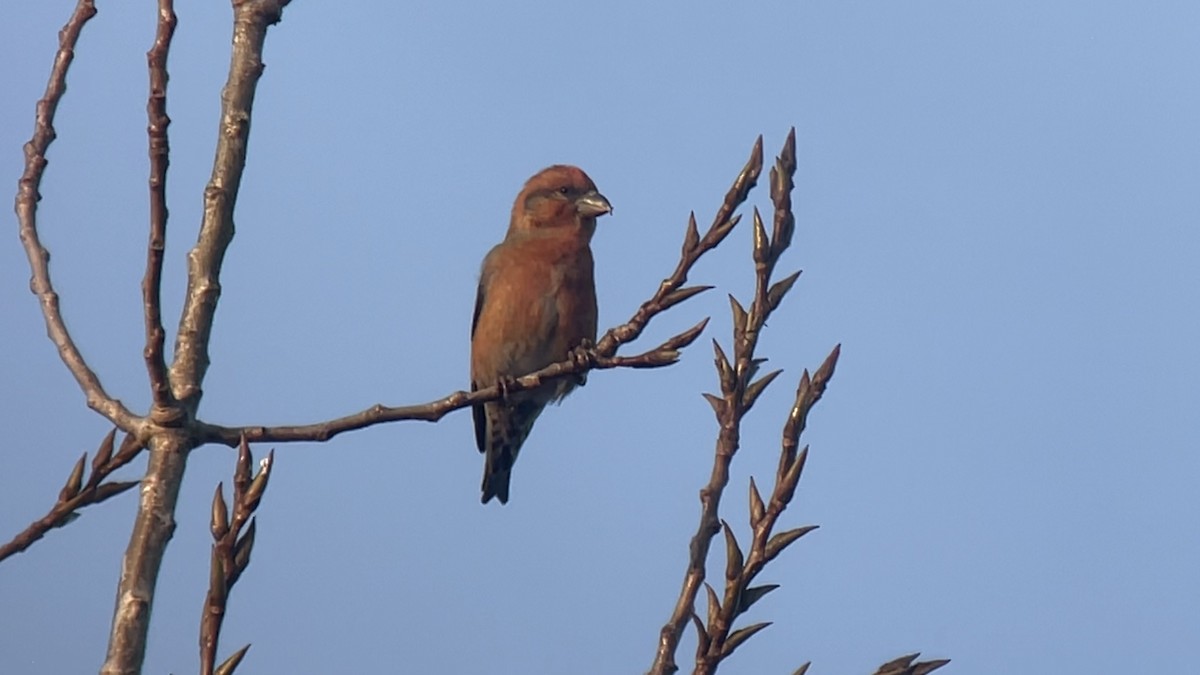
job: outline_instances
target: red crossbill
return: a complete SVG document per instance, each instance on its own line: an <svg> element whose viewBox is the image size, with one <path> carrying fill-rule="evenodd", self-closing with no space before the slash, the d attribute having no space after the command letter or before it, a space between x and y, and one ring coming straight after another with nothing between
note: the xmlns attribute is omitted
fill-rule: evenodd
<svg viewBox="0 0 1200 675"><path fill-rule="evenodd" d="M528 180L515 200L506 238L489 252L483 262L472 324L471 390L493 386L564 360L581 344L596 340L597 309L590 244L598 216L611 212L611 205L585 173L574 166L556 165L541 171ZM500 400L473 407L477 447L486 456L482 486L482 503L496 497L503 505L508 499L511 469L530 430L547 403L559 401L584 380L566 378L529 391L507 394Z"/></svg>

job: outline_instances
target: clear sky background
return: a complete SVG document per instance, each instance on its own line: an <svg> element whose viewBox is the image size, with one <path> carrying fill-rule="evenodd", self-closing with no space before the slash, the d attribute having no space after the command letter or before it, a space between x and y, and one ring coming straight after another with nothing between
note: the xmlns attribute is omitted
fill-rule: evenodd
<svg viewBox="0 0 1200 675"><path fill-rule="evenodd" d="M689 209L706 225L760 132L771 159L794 124L798 139L797 236L779 271L806 270L766 333L761 352L786 371L748 418L724 514L744 538L747 477L768 484L797 377L842 342L843 360L805 435L813 451L787 526L822 525L768 568L761 580L784 584L745 618L777 622L741 648L722 673L787 673L808 659L817 673L863 673L904 652L951 658L953 673L1189 673L1200 634L1200 443L1197 439L1200 366L1200 4L1181 2L827 2L565 3L295 2L269 34L234 242L227 258L202 417L223 424L312 422L370 406L424 402L466 386L469 320L481 256L502 237L513 196L530 173L555 162L582 165L616 206L594 239L601 328L626 320L674 266ZM671 370L604 372L540 420L516 467L510 505L478 504L480 462L466 411L434 424L388 424L321 444L282 445L261 513L253 563L233 593L221 656L250 641L246 673L644 673L678 590L717 429L700 392L717 388L706 336ZM40 223L69 327L108 390L138 412L147 406L139 293L146 234L145 55L153 37L153 3L103 2L79 44L43 189ZM80 451L92 451L110 427L90 410L45 335L12 215L0 245L0 538L6 539L49 508ZM137 503L133 492L85 512L81 519L0 566L0 673L95 672L103 659L119 566ZM212 158L231 29L227 2L180 3L170 82L170 223L163 300L173 330ZM210 541L206 517L214 485L233 473L233 452L206 446L192 455L159 587L145 672L194 672ZM71 1L0 5L0 183L13 195L34 114ZM692 277L720 288L660 317L641 344L647 346L712 314L708 335L729 343L728 291L745 298L752 286L748 228L740 228ZM144 458L119 476L140 476ZM751 201L769 210L764 188Z"/></svg>

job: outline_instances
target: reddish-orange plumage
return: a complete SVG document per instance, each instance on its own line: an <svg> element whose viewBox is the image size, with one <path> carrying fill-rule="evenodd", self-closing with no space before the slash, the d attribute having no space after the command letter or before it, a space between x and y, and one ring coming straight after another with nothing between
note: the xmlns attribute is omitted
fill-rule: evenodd
<svg viewBox="0 0 1200 675"><path fill-rule="evenodd" d="M506 239L490 251L483 262L472 327L471 390L492 386L505 379L519 377L564 359L583 342L596 340L597 315L592 256L589 246L598 218L612 208L582 169L556 164L531 177L515 200ZM507 503L511 468L532 425L547 403L561 399L575 387L578 381L565 379L538 389L509 395L505 399L473 408L477 448L486 455L482 491L483 503L496 496L501 503Z"/></svg>

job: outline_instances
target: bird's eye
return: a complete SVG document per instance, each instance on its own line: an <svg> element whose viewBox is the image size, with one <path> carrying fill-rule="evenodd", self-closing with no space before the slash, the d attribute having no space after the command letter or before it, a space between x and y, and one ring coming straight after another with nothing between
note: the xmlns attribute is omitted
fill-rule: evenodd
<svg viewBox="0 0 1200 675"><path fill-rule="evenodd" d="M570 192L570 188L565 186L558 188L558 192L563 195L568 195Z"/></svg>

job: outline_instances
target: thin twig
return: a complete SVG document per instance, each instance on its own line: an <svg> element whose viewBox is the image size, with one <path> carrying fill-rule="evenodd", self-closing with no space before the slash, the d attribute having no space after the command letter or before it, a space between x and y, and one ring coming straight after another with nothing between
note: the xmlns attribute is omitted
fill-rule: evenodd
<svg viewBox="0 0 1200 675"><path fill-rule="evenodd" d="M777 370L758 377L759 366L767 360L755 354L761 331L799 276L799 271L777 282L771 279L780 257L790 245L794 230L791 196L795 166L795 133L792 129L770 174L770 192L775 212L770 236L757 209L753 213L753 256L756 284L749 310L730 295L733 324L733 362L717 342L713 343L722 396L706 394L720 425L710 482L699 492L702 507L699 525L690 543L688 565L678 601L668 622L663 627L650 675L668 675L678 671L675 654L684 629L689 622L696 628L697 642L694 675L713 675L724 660L755 634L769 626L770 622L757 622L734 630L734 621L779 585L775 584L751 585L768 563L816 526L804 526L776 533L775 525L794 497L807 458L808 448L797 450L810 411L823 395L841 352L838 344L813 375L804 370L782 432L778 467L770 497L765 503L752 477L749 486L749 514L751 540L747 555L739 544L733 528L718 516L721 499L728 482L730 465L740 446L740 425L766 387L782 372ZM725 545L724 591L720 594L705 580L707 559L714 536L723 530ZM948 661L913 663L916 654L886 663L879 671L891 675L925 675ZM707 594L707 617L702 619L694 607L701 585ZM807 663L794 673L802 675L809 669Z"/></svg>
<svg viewBox="0 0 1200 675"><path fill-rule="evenodd" d="M166 196L166 184L170 148L168 134L169 118L166 111L168 79L167 60L176 23L173 0L159 0L156 36L152 47L147 54L149 74L148 122L150 226L146 267L142 285L145 332L144 358L149 378L152 398L151 419L160 424L178 423L182 417L174 408L164 357L165 332L161 312L161 283L168 212Z"/></svg>
<svg viewBox="0 0 1200 675"><path fill-rule="evenodd" d="M750 524L752 535L749 555L744 558L732 529L726 521L721 521L726 537L726 563L725 586L722 600L712 607L701 644L705 648L698 651L695 673L709 675L739 646L770 622L760 622L733 631L733 622L760 599L779 586L772 584L751 586L766 565L802 536L814 530L817 526L803 526L775 534L774 528L779 518L792 500L805 465L808 452L807 447L797 453L798 438L803 426L796 421L803 420L822 395L833 373L840 350L839 346L833 350L812 378L806 369L801 378L794 403L783 429L779 465L770 497L765 504L754 481L750 480ZM710 597L710 604L715 598L715 594Z"/></svg>
<svg viewBox="0 0 1200 675"><path fill-rule="evenodd" d="M267 486L274 455L272 450L262 462L257 475L251 476L252 457L247 442L242 438L233 481L233 511L231 516L225 502L222 484L217 486L211 510L210 529L214 540L211 559L209 583L200 625L201 675L212 675L216 672L231 675L245 653L248 645L235 653L220 666L216 666L216 657L221 629L226 612L229 594L249 563L255 539L256 526L253 517Z"/></svg>
<svg viewBox="0 0 1200 675"><path fill-rule="evenodd" d="M732 363L718 343L713 343L721 395L706 394L720 425L712 471L708 484L699 492L702 508L698 528L690 543L688 568L673 613L661 630L658 648L650 673L660 675L677 672L675 653L684 630L689 621L697 628L698 642L695 672L709 674L738 646L769 623L754 624L731 633L732 621L775 586L752 587L748 585L767 560L756 557L753 549L747 562L731 528L719 518L720 501L729 479L729 468L740 444L740 424L759 396L780 372L776 370L755 379L762 361L755 353L760 334L768 319L797 278L798 273L774 284L771 278L777 262L790 241L790 231L783 237L769 238L757 209L753 213L752 248L756 282L753 300L748 311L736 298L730 296L733 325L733 358ZM777 222L789 222L791 175L795 168L795 142L793 129L771 173L771 194L775 201ZM723 602L705 581L707 558L713 537L724 528L726 539L726 586ZM759 527L754 533L764 541L759 548L765 550L775 520L787 502L771 504L778 511L769 519L756 488L752 486L751 505L752 518ZM701 586L707 587L708 603L707 622L697 615L694 608ZM791 466L785 480L792 479Z"/></svg>
<svg viewBox="0 0 1200 675"><path fill-rule="evenodd" d="M472 392L459 391L425 404L395 407L377 405L347 416L314 424L270 427L262 426L227 427L197 421L196 430L203 442L236 446L243 436L252 442L267 442L326 441L339 434L383 423L410 420L436 422L449 412L498 399L501 395L499 387L495 385ZM556 363L507 383L505 389L508 394L535 388L552 380L594 370L621 368L657 368L671 365L679 359L681 350L690 344L701 334L707 323L706 319L695 326L673 337L651 350L635 356L600 356L591 351L587 359L573 359Z"/></svg>
<svg viewBox="0 0 1200 675"><path fill-rule="evenodd" d="M74 55L74 50L83 27L96 13L93 0L79 0L71 16L59 34L59 46L44 96L37 102L34 135L24 146L25 168L20 180L15 205L21 240L31 268L31 291L39 298L48 336L58 350L60 357L74 377L86 397L87 405L127 433L135 431L142 421L120 402L107 394L94 371L88 365L66 327L59 306L59 297L52 284L49 269L50 253L41 243L37 227L37 204L41 197L39 190L47 163L46 152L56 136L53 124L58 105L66 91L66 77Z"/></svg>
<svg viewBox="0 0 1200 675"><path fill-rule="evenodd" d="M790 193L793 188L792 176L796 168L794 128L770 173L770 192L775 211L773 236L768 236L757 208L753 215L753 256L756 280L754 298L747 313L732 295L735 364L731 370L721 353L717 368L723 374L721 406L715 406L723 429L730 428L725 447L718 446L713 476L722 475L725 481L711 483L702 493L702 524L692 545L703 554L688 571L702 577L709 544L716 530L724 529L726 546L725 588L721 602L709 586L709 616L697 655L695 673L709 675L741 644L770 623L758 623L733 631L733 621L777 586L750 586L765 564L814 527L803 527L772 537L775 522L791 500L802 471L807 451L796 457L794 450L799 431L790 421L800 415L804 416L824 391L840 350L836 348L819 371L814 387L806 370L783 436L780 465L770 503L765 507L753 481L750 494L752 541L749 559L745 559L732 528L718 517L718 507L738 441L741 422L759 396L781 371L773 371L752 382L763 360L756 355L757 342L767 321L799 276L799 272L773 284L772 275L779 260L790 244L792 216Z"/></svg>
<svg viewBox="0 0 1200 675"><path fill-rule="evenodd" d="M720 426L713 469L709 482L700 492L702 507L700 523L689 547L689 561L680 594L671 616L661 629L656 655L650 671L651 675L668 675L678 671L674 657L687 622L693 621L695 600L706 574L705 563L713 536L721 530L718 515L721 494L728 481L729 464L739 445L741 418L753 403L753 397L746 404L746 389L758 366L753 359L753 349L757 339L757 330L764 324L769 310L750 317L738 302L731 297L734 319L735 349L735 366L731 365L718 344L713 342L723 397L706 395L716 413ZM728 218L735 208L744 200L755 183L762 164L762 140L760 136L747 169L754 166L753 180L735 182L736 193L731 189L718 216ZM758 216L756 211L754 238L757 252L760 240ZM768 375L757 383L757 391L761 391L774 375ZM753 318L756 322L748 325L748 318ZM759 267L760 275L765 268Z"/></svg>
<svg viewBox="0 0 1200 675"><path fill-rule="evenodd" d="M26 550L54 528L63 526L73 521L78 515L77 510L109 499L138 485L140 481L125 481L101 482L109 475L135 458L142 448L133 435L126 435L115 455L113 454L116 429L103 439L95 454L88 479L85 484L83 478L87 457L86 453L76 462L55 504L46 515L37 520L7 543L0 547L0 561Z"/></svg>

